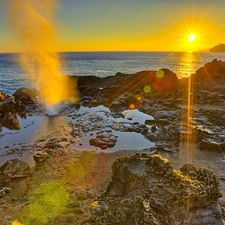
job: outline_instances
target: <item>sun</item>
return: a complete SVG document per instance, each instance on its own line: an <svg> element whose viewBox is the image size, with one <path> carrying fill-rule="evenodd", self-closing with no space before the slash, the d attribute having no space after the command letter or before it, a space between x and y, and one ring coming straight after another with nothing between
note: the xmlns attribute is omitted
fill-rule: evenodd
<svg viewBox="0 0 225 225"><path fill-rule="evenodd" d="M192 33L193 34L189 34L188 36L188 40L191 42L195 41L196 37L196 35Z"/></svg>

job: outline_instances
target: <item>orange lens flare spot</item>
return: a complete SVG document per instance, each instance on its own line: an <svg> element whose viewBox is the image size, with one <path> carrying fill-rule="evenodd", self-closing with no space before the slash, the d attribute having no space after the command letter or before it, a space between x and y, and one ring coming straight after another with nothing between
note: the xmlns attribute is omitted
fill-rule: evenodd
<svg viewBox="0 0 225 225"><path fill-rule="evenodd" d="M134 103L133 105L132 103L129 107L130 109L134 109L135 107Z"/></svg>
<svg viewBox="0 0 225 225"><path fill-rule="evenodd" d="M163 70L159 70L156 72L156 76L161 79L162 78L164 77L164 71Z"/></svg>
<svg viewBox="0 0 225 225"><path fill-rule="evenodd" d="M140 102L143 101L144 97L143 94L138 95L136 96L136 100Z"/></svg>
<svg viewBox="0 0 225 225"><path fill-rule="evenodd" d="M138 101L141 101L142 99L139 95L137 98Z"/></svg>
<svg viewBox="0 0 225 225"><path fill-rule="evenodd" d="M143 90L144 90L144 91L146 94L151 92L151 86L147 85L146 85Z"/></svg>

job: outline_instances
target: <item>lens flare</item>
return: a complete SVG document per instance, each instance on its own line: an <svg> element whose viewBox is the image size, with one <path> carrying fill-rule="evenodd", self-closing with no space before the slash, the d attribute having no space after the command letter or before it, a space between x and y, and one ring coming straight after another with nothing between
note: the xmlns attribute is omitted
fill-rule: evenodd
<svg viewBox="0 0 225 225"><path fill-rule="evenodd" d="M29 199L29 215L27 215L27 218L24 223L25 224L29 223L31 221L35 221L44 224L48 223L49 220L55 218L61 214L62 214L66 206L68 199L69 195L61 184L55 181L54 181L47 183L43 184L35 190L32 194Z"/></svg>
<svg viewBox="0 0 225 225"><path fill-rule="evenodd" d="M16 220L14 221L13 221L11 225L24 225Z"/></svg>
<svg viewBox="0 0 225 225"><path fill-rule="evenodd" d="M132 109L136 108L135 107L135 105L134 104L130 104L129 108Z"/></svg>
<svg viewBox="0 0 225 225"><path fill-rule="evenodd" d="M146 85L143 90L146 94L150 93L151 91L151 86L150 85Z"/></svg>
<svg viewBox="0 0 225 225"><path fill-rule="evenodd" d="M156 72L156 76L161 79L162 78L164 77L164 71L163 70L159 70Z"/></svg>

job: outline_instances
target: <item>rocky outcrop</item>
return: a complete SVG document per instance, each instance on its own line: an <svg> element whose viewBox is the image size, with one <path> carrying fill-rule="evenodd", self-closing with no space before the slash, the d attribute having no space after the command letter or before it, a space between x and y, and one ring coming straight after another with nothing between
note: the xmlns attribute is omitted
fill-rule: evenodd
<svg viewBox="0 0 225 225"><path fill-rule="evenodd" d="M126 74L118 73L114 76L102 78L92 76L86 77L78 77L78 87L80 94L82 98L81 100L85 98L85 103L86 103L92 106L103 105L108 107L114 111L119 109L123 110L129 108L130 104L138 105L142 103L144 98L144 95L148 96L161 97L165 95L165 93L168 95L177 91L179 83L178 79L175 73L167 69L161 69L158 71L141 71L137 73L133 74ZM90 97L87 99L86 97Z"/></svg>
<svg viewBox="0 0 225 225"><path fill-rule="evenodd" d="M4 96L3 97L5 98L1 98L0 103L0 130L1 132L1 127L5 127L11 130L15 130L20 129L20 125L17 117L17 113L21 118L25 118L25 105L20 101L15 101L15 97L13 96L2 95L4 94L2 92L0 97Z"/></svg>
<svg viewBox="0 0 225 225"><path fill-rule="evenodd" d="M15 130L20 129L20 125L17 116L18 115L22 118L26 118L26 108L25 110L26 105L31 104L35 104L38 102L37 99L37 89L27 88L22 87L24 88L20 88L15 92L14 92L12 96L10 96L4 93L0 93L0 127L5 127L11 130Z"/></svg>
<svg viewBox="0 0 225 225"><path fill-rule="evenodd" d="M204 168L197 168L192 164L186 164L178 171L173 169L166 159L158 155L149 156L146 154L139 154L129 157L120 158L115 161L112 167L113 172L112 179L108 186L106 191L91 204L91 215L90 219L82 224L87 225L132 225L130 224L139 225L143 224L156 225L188 225L192 224L199 225L205 225L212 224L223 225L222 213L219 205L218 200L222 195L218 185L218 181L216 175L211 171Z"/></svg>
<svg viewBox="0 0 225 225"><path fill-rule="evenodd" d="M213 59L212 62L207 63L202 67L196 71L196 75L195 73L192 77L194 77L194 80L205 80L211 83L216 79L221 78L219 79L224 79L225 77L225 62L221 61L222 60Z"/></svg>

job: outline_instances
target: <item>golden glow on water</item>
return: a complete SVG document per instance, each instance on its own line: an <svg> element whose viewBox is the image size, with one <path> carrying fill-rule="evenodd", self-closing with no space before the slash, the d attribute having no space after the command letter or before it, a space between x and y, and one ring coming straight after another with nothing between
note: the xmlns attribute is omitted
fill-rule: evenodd
<svg viewBox="0 0 225 225"><path fill-rule="evenodd" d="M194 52L185 52L181 54L179 61L179 65L182 65L182 67L176 69L179 71L180 71L183 77L188 77L192 74L195 73L196 69L196 64L198 60L199 62L200 55L198 53ZM177 74L178 78L181 78L179 74L179 73ZM184 75L184 70L186 73L186 75Z"/></svg>

